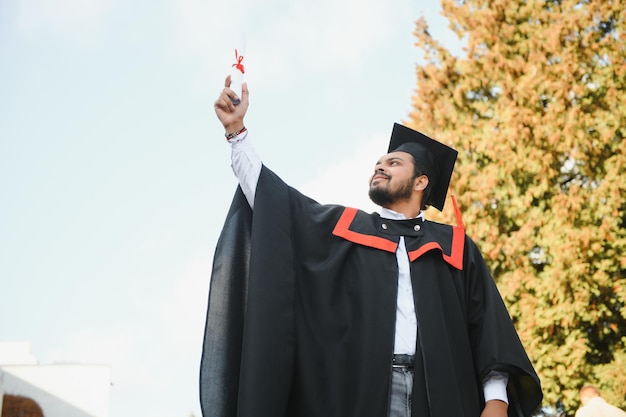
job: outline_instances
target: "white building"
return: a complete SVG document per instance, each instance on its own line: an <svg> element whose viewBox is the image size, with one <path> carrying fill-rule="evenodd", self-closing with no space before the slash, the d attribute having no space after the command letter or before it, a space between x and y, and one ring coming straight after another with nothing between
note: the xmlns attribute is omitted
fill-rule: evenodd
<svg viewBox="0 0 626 417"><path fill-rule="evenodd" d="M109 417L109 412L111 381L111 370L110 365L61 363L57 364L39 364L31 352L30 342L0 342L0 415L2 411L2 398L4 394L18 395L31 398L37 402L41 408L45 417Z"/></svg>

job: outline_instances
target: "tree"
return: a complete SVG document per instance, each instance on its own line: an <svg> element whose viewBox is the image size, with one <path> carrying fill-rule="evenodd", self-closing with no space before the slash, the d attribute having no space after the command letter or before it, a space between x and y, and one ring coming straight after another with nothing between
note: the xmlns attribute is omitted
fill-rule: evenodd
<svg viewBox="0 0 626 417"><path fill-rule="evenodd" d="M606 399L626 409L626 204L625 200L626 168L625 146L626 126L626 41L625 0L441 0L444 15L465 46L463 56L455 56L429 34L426 20L416 21L416 45L424 52L425 64L417 67L417 90L407 125L426 133L460 151L450 191L457 197L468 233L479 244L508 307L523 342L541 378L546 402L553 405L560 399L568 415L578 407L577 391L585 382L599 385ZM442 216L449 221L453 218L449 206Z"/></svg>

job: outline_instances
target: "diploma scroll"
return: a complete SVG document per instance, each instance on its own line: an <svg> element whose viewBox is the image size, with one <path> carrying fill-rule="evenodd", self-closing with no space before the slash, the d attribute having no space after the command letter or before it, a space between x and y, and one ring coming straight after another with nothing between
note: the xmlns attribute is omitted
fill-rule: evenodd
<svg viewBox="0 0 626 417"><path fill-rule="evenodd" d="M239 104L242 94L242 87L245 70L244 65L245 44L245 40L242 39L239 43L238 47L235 48L234 52L235 58L235 62L231 66L231 81L230 88L236 93L239 100L232 100L235 105Z"/></svg>

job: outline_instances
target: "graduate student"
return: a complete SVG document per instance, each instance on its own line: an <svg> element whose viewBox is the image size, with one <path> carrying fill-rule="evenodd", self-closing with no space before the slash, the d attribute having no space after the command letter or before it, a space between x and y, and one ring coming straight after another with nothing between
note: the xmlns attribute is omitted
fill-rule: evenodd
<svg viewBox="0 0 626 417"><path fill-rule="evenodd" d="M374 162L368 196L381 207L380 213L367 213L356 208L320 204L287 185L263 163L250 142L264 134L247 130L244 121L249 102L247 84L236 98L228 79L214 106L232 150L232 166L239 183L215 252L200 377L201 403L204 417L252 416L257 417L464 417L530 416L542 400L540 382L521 343L491 275L475 243L467 236L458 214L456 227L425 220L423 209L432 206L442 211L458 152L405 126L394 124L387 152Z"/></svg>

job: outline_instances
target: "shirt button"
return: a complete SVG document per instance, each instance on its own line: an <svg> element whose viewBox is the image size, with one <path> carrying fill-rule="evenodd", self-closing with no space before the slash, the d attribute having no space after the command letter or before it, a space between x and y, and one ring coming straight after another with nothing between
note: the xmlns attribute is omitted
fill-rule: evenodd
<svg viewBox="0 0 626 417"><path fill-rule="evenodd" d="M384 223L381 225L382 229L385 229L385 231L388 227L386 223Z"/></svg>
<svg viewBox="0 0 626 417"><path fill-rule="evenodd" d="M415 231L420 231L421 227L420 225L415 225L414 228Z"/></svg>

